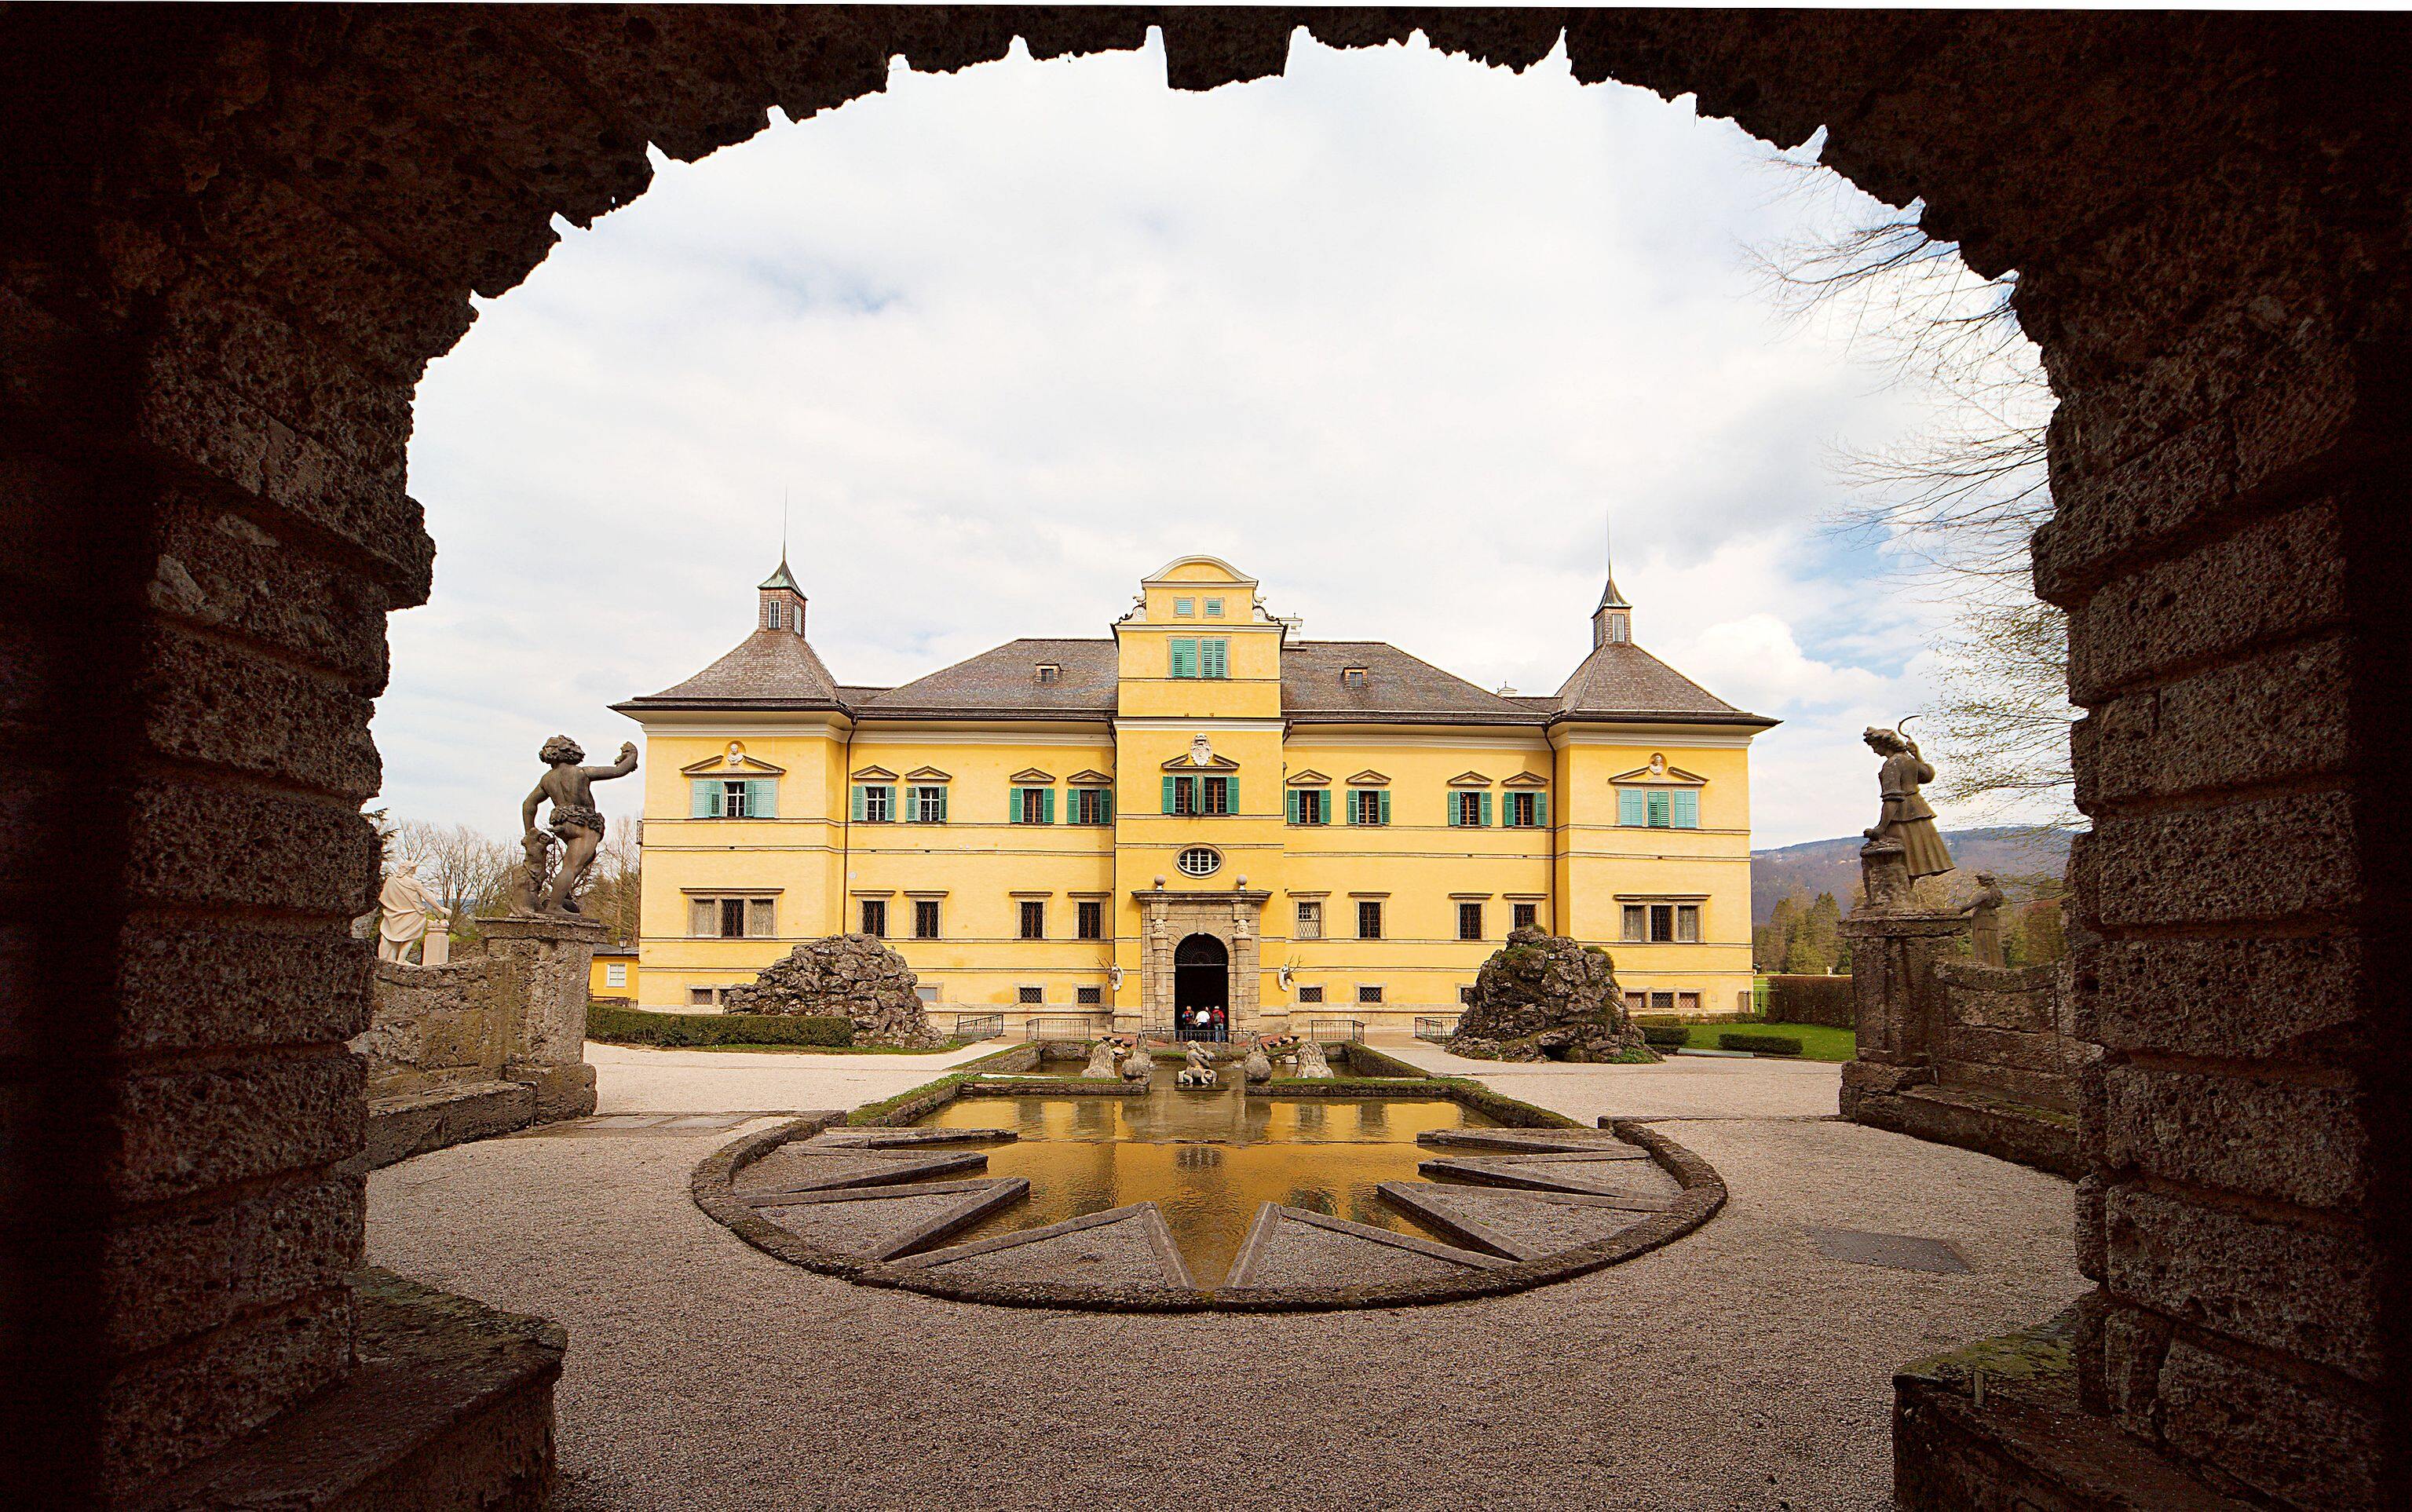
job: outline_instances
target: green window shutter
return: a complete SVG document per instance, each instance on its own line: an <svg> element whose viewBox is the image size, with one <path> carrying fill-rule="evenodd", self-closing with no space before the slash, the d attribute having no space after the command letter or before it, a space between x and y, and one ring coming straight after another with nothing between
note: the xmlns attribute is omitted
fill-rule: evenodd
<svg viewBox="0 0 2412 1512"><path fill-rule="evenodd" d="M1330 821L1330 812L1331 793L1329 789L1316 790L1314 796L1317 804L1317 815L1318 822L1328 825Z"/></svg>
<svg viewBox="0 0 2412 1512"><path fill-rule="evenodd" d="M1669 795L1665 789L1651 791L1648 795L1648 826L1654 828L1668 828L1670 824L1670 811Z"/></svg>
<svg viewBox="0 0 2412 1512"><path fill-rule="evenodd" d="M1178 679L1198 677L1199 641L1190 638L1174 638L1169 640L1169 676Z"/></svg>
<svg viewBox="0 0 2412 1512"><path fill-rule="evenodd" d="M851 789L851 820L860 823L865 820L866 808L865 803L865 787L861 785L854 785Z"/></svg>
<svg viewBox="0 0 2412 1512"><path fill-rule="evenodd" d="M1225 679L1228 677L1228 641L1221 639L1209 639L1200 640L1200 676L1209 679Z"/></svg>
<svg viewBox="0 0 2412 1512"><path fill-rule="evenodd" d="M1009 786L1008 791L1009 797L1008 824L1018 824L1022 822L1023 788L1018 786Z"/></svg>
<svg viewBox="0 0 2412 1512"><path fill-rule="evenodd" d="M1675 828L1696 829L1699 827L1699 793L1693 789L1677 790L1673 795L1672 823Z"/></svg>
<svg viewBox="0 0 2412 1512"><path fill-rule="evenodd" d="M1463 800L1460 791L1451 788L1447 794L1447 823L1451 827L1458 827L1462 825Z"/></svg>
<svg viewBox="0 0 2412 1512"><path fill-rule="evenodd" d="M691 817L700 818L716 816L718 788L715 783L700 779L691 779Z"/></svg>
<svg viewBox="0 0 2412 1512"><path fill-rule="evenodd" d="M1344 822L1352 826L1358 824L1359 809L1358 789L1347 789L1347 796L1345 800Z"/></svg>
<svg viewBox="0 0 2412 1512"><path fill-rule="evenodd" d="M933 789L936 796L936 814L934 822L942 823L947 822L947 807L949 789L943 785L936 785Z"/></svg>
<svg viewBox="0 0 2412 1512"><path fill-rule="evenodd" d="M1534 826L1546 829L1549 823L1548 815L1548 800L1546 794L1537 792L1534 796Z"/></svg>
<svg viewBox="0 0 2412 1512"><path fill-rule="evenodd" d="M1493 795L1488 792L1480 794L1480 825L1485 828L1492 827L1493 811Z"/></svg>
<svg viewBox="0 0 2412 1512"><path fill-rule="evenodd" d="M1175 789L1176 778L1168 775L1163 778L1162 814L1170 815L1175 814Z"/></svg>
<svg viewBox="0 0 2412 1512"><path fill-rule="evenodd" d="M1100 823L1111 823L1113 815L1113 794L1111 789L1100 789L1098 795L1098 812Z"/></svg>
<svg viewBox="0 0 2412 1512"><path fill-rule="evenodd" d="M1301 793L1295 789L1290 789L1286 794L1286 820L1290 825L1299 825L1301 810L1300 802Z"/></svg>
<svg viewBox="0 0 2412 1512"><path fill-rule="evenodd" d="M1378 795L1378 823L1387 826L1391 822L1390 792L1387 789L1382 789Z"/></svg>
<svg viewBox="0 0 2412 1512"><path fill-rule="evenodd" d="M747 807L750 815L762 818L776 818L776 781L772 779L750 779L747 784Z"/></svg>
<svg viewBox="0 0 2412 1512"><path fill-rule="evenodd" d="M1049 825L1055 824L1055 791L1052 786L1043 790L1042 804L1042 822Z"/></svg>
<svg viewBox="0 0 2412 1512"><path fill-rule="evenodd" d="M1648 795L1640 789L1621 787L1618 791L1619 815L1618 825L1627 827L1640 827L1647 824L1646 806Z"/></svg>

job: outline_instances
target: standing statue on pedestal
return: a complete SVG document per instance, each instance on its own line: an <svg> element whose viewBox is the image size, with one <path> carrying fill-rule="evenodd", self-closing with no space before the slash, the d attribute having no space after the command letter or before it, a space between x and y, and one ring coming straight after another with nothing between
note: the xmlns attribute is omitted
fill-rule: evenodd
<svg viewBox="0 0 2412 1512"><path fill-rule="evenodd" d="M591 783L627 775L638 768L638 752L634 743L624 742L618 761L611 767L582 768L583 749L567 736L555 736L544 744L539 756L550 769L522 804L523 844L529 860L517 901L528 913L577 913L574 896L605 835L605 820L594 804ZM537 809L549 799L552 805L548 826L564 845L562 861L539 894L539 860L549 848L544 832L537 827Z"/></svg>
<svg viewBox="0 0 2412 1512"><path fill-rule="evenodd" d="M1955 867L1934 823L1934 814L1920 793L1921 785L1934 780L1934 769L1924 761L1916 742L1897 729L1868 727L1862 740L1884 759L1878 774L1882 807L1878 824L1863 832L1872 846L1889 842L1900 846L1909 879L1949 872Z"/></svg>
<svg viewBox="0 0 2412 1512"><path fill-rule="evenodd" d="M380 961L409 964L415 947L419 956L419 964L434 966L448 962L449 926L440 903L416 874L418 863L404 861L384 880L378 896L377 953Z"/></svg>
<svg viewBox="0 0 2412 1512"><path fill-rule="evenodd" d="M2007 902L2006 896L1996 884L1995 874L1989 872L1978 872L1975 877L1981 890L1958 912L1970 918L1972 957L1979 964L1995 967L2006 966L1999 914Z"/></svg>

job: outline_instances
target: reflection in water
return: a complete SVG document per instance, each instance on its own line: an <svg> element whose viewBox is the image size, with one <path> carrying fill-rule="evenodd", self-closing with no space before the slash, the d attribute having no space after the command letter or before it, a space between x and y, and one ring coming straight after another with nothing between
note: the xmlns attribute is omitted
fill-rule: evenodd
<svg viewBox="0 0 2412 1512"><path fill-rule="evenodd" d="M1159 1072L1145 1097L980 1097L958 1099L920 1122L923 1127L1013 1129L1020 1141L988 1148L990 1176L1022 1176L1031 1182L1031 1196L949 1240L963 1243L1144 1200L1156 1201L1194 1275L1202 1285L1220 1284L1261 1203L1272 1201L1403 1232L1423 1232L1377 1199L1374 1189L1380 1182L1416 1179L1416 1165L1430 1154L1414 1142L1423 1131L1493 1125L1493 1120L1443 1099L1246 1098L1236 1086L1202 1091L1176 1089L1169 1072Z"/></svg>

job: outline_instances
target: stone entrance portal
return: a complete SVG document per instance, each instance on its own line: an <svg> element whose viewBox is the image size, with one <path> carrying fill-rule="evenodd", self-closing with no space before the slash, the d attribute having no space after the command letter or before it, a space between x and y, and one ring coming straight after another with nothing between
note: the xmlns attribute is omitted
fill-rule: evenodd
<svg viewBox="0 0 2412 1512"><path fill-rule="evenodd" d="M1153 888L1133 892L1143 913L1140 1002L1135 1018L1118 1021L1118 1030L1169 1029L1176 1024L1181 1008L1191 1004L1190 992L1220 991L1219 1004L1225 1007L1227 1033L1234 1036L1258 1027L1260 1002L1259 917L1269 893L1263 890L1179 891Z"/></svg>
<svg viewBox="0 0 2412 1512"><path fill-rule="evenodd" d="M1222 941L1209 933L1194 933L1182 939L1174 950L1174 1026L1177 1038L1227 1038L1229 1000L1229 952ZM1195 1016L1202 1009L1211 1016L1207 1023L1199 1025Z"/></svg>

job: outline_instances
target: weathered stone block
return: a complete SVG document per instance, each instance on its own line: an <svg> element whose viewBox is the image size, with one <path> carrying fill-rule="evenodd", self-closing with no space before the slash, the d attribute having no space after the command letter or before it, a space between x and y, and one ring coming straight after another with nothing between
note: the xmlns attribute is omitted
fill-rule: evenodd
<svg viewBox="0 0 2412 1512"><path fill-rule="evenodd" d="M376 793L381 784L381 764L368 732L372 701L340 683L301 671L285 662L243 652L221 639L205 639L164 624L149 635L144 677L145 734L153 749L171 758L226 768L317 790L356 804ZM183 590L184 579L173 591L154 583L154 596Z"/></svg>
<svg viewBox="0 0 2412 1512"><path fill-rule="evenodd" d="M122 1201L140 1202L191 1195L239 1181L335 1164L360 1148L366 1111L363 1063L339 1045L292 1054L133 1072L119 1087L109 1182Z"/></svg>
<svg viewBox="0 0 2412 1512"><path fill-rule="evenodd" d="M2346 640L2340 636L2307 644L2290 645L2106 700L2073 729L2080 808L2097 814L2107 805L2231 786L2338 774L2349 763Z"/></svg>
<svg viewBox="0 0 2412 1512"><path fill-rule="evenodd" d="M378 842L354 803L163 778L142 783L137 790L130 825L129 891L140 903L265 907L306 914L355 917L371 907L377 873Z"/></svg>
<svg viewBox="0 0 2412 1512"><path fill-rule="evenodd" d="M2106 1270L2106 1241L2104 1211L2107 1186L2101 1174L2090 1171L2078 1181L2073 1196L2074 1231L2073 1235L2077 1267L2081 1275L2099 1284Z"/></svg>
<svg viewBox="0 0 2412 1512"><path fill-rule="evenodd" d="M2383 1428L2368 1403L2322 1393L2302 1382L2178 1338L2170 1343L2157 1379L2156 1420L2164 1442L2182 1455L2213 1465L2259 1493L2288 1506L2319 1508L2326 1512L2373 1512L2389 1504L2376 1484Z"/></svg>
<svg viewBox="0 0 2412 1512"><path fill-rule="evenodd" d="M1945 1035L1943 1050L1945 1059L2042 1073L2056 1078L2072 1076L2087 1047L2051 1032L2022 1032L1961 1024L1953 1025ZM1964 1006L1956 997L1953 1006L1955 1012Z"/></svg>
<svg viewBox="0 0 2412 1512"><path fill-rule="evenodd" d="M2131 1167L2152 1175L2316 1208L2357 1210L2368 1194L2369 1128L2363 1097L2346 1088L2150 1068L2130 1064L2105 1069L2105 1161L2114 1167Z"/></svg>
<svg viewBox="0 0 2412 1512"><path fill-rule="evenodd" d="M350 1289L341 1284L299 1295L275 1310L245 1315L169 1349L130 1359L109 1377L102 1392L101 1471L106 1486L123 1495L214 1452L343 1378L352 1365L354 1314Z"/></svg>
<svg viewBox="0 0 2412 1512"><path fill-rule="evenodd" d="M2077 1034L2109 1050L2160 1052L2219 1059L2282 1059L2349 1065L2364 1054L2362 947L2354 935L2343 934L2255 938L2102 940L2084 942L2075 952L2081 974L2092 986L2080 995Z"/></svg>
<svg viewBox="0 0 2412 1512"><path fill-rule="evenodd" d="M120 932L118 1012L107 1022L116 1053L137 1055L203 1048L337 1042L358 1033L368 1020L370 953L341 921L194 918L169 913L145 912L129 916Z"/></svg>
<svg viewBox="0 0 2412 1512"><path fill-rule="evenodd" d="M385 687L389 668L385 626L387 612L402 604L363 575L345 570L302 541L270 529L252 516L272 512L255 505L252 513L238 512L190 491L171 489L162 495L154 512L156 546L149 600L158 612L265 643L344 678L362 696L374 697Z"/></svg>
<svg viewBox="0 0 2412 1512"><path fill-rule="evenodd" d="M2062 1114L2074 1115L2078 1106L2077 1091L2072 1074L2064 1070L2036 1070L1956 1057L1937 1060L1934 1083L1940 1088L1967 1091Z"/></svg>
<svg viewBox="0 0 2412 1512"><path fill-rule="evenodd" d="M532 1087L512 1081L481 1080L449 1084L372 1100L369 1108L363 1152L366 1168L378 1168L429 1151L516 1131L538 1120L537 1099ZM593 1112L591 1100L583 1112Z"/></svg>
<svg viewBox="0 0 2412 1512"><path fill-rule="evenodd" d="M2344 911L2358 900L2364 883L2354 842L2357 829L2353 800L2342 790L2288 794L2238 800L2209 809L2113 815L2096 820L2082 863L2085 899L2096 926L2108 929L2146 925L2247 922Z"/></svg>
<svg viewBox="0 0 2412 1512"><path fill-rule="evenodd" d="M227 1205L140 1214L104 1233L98 1270L106 1325L104 1346L118 1356L150 1350L225 1324L239 1314L339 1284L360 1262L364 1211L360 1176L322 1172L243 1194Z"/></svg>
<svg viewBox="0 0 2412 1512"><path fill-rule="evenodd" d="M2113 1294L2176 1319L2370 1380L2381 1371L2375 1252L2360 1237L2205 1207L2125 1184L2106 1194L2107 1285Z"/></svg>
<svg viewBox="0 0 2412 1512"><path fill-rule="evenodd" d="M2107 1299L2101 1315L2103 1389L2106 1410L2128 1432L2150 1443L2158 1437L2155 1417L2159 1374L2175 1330L2169 1321L2149 1311Z"/></svg>

